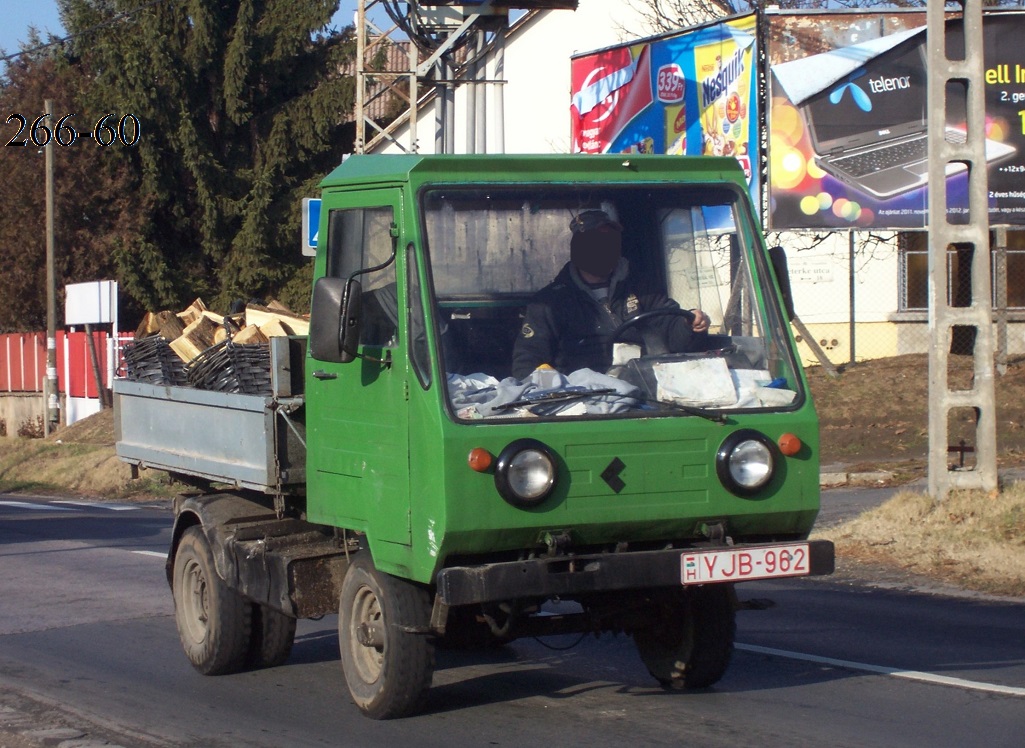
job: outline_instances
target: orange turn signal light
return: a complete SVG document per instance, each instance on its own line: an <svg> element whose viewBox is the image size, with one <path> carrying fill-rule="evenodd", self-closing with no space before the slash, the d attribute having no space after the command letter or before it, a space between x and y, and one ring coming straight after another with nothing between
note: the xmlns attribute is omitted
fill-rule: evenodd
<svg viewBox="0 0 1025 748"><path fill-rule="evenodd" d="M791 433L784 433L779 438L777 443L782 454L789 456L794 456L802 449L802 441L795 435Z"/></svg>
<svg viewBox="0 0 1025 748"><path fill-rule="evenodd" d="M493 456L488 450L478 447L472 449L468 456L468 463L471 469L478 472L485 472L489 470L493 462Z"/></svg>

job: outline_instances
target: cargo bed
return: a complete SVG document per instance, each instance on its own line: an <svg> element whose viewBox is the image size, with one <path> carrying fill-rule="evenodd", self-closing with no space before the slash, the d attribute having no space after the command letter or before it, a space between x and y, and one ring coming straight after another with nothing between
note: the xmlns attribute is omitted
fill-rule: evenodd
<svg viewBox="0 0 1025 748"><path fill-rule="evenodd" d="M301 492L305 487L305 430L302 396L280 397L215 392L177 386L165 386L117 379L114 384L115 433L117 456L130 464L167 471L173 474L270 493Z"/></svg>

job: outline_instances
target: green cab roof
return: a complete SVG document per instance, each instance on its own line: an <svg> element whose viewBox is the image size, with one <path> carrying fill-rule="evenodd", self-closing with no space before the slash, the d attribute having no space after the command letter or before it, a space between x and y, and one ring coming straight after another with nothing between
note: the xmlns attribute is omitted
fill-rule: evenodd
<svg viewBox="0 0 1025 748"><path fill-rule="evenodd" d="M351 156L324 178L319 186L323 189L449 182L494 183L523 181L557 183L608 181L617 183L662 181L702 183L728 181L746 189L746 179L736 159L728 157L625 154L562 154L540 155L478 154L407 155L366 154Z"/></svg>

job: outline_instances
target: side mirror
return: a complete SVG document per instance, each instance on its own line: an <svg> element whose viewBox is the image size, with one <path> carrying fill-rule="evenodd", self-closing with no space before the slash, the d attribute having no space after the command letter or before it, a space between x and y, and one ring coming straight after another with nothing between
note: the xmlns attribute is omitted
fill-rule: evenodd
<svg viewBox="0 0 1025 748"><path fill-rule="evenodd" d="M788 321L792 321L796 316L794 308L788 268L788 263L784 248L780 246L772 246L768 251L770 262L779 287Z"/></svg>
<svg viewBox="0 0 1025 748"><path fill-rule="evenodd" d="M309 337L310 350L313 358L325 362L348 363L356 358L361 330L362 295L360 283L352 278L348 281L340 278L322 277L316 281L314 286Z"/></svg>
<svg viewBox="0 0 1025 748"><path fill-rule="evenodd" d="M351 277L347 283L341 313L340 346L340 363L349 363L357 357L362 325L362 291L360 282Z"/></svg>

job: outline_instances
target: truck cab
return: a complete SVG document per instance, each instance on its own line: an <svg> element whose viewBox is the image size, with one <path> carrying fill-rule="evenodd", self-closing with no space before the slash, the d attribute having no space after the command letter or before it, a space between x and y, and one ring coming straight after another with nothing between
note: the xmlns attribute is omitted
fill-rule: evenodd
<svg viewBox="0 0 1025 748"><path fill-rule="evenodd" d="M541 630L551 616L538 615L547 599L574 600L581 610L559 626L634 631L649 670L669 687L706 685L720 677L732 640L732 581L831 571L832 545L805 542L819 508L818 422L788 326L787 296L755 220L742 173L733 159L630 156L354 156L324 180L320 236L326 239L316 258L306 390L308 441L306 519L360 533L376 573L411 581L429 592L434 630L478 625L500 640ZM622 227L622 257L636 291L662 300L659 309L626 316L609 338L609 366L562 370L542 361L530 372L517 370L517 346L533 335L528 308L570 262L573 219L589 211L603 211ZM711 326L685 350L673 350L659 329L692 315L699 308ZM653 633L667 621L705 621L701 642L663 639ZM341 603L353 631L368 623ZM348 657L355 662L366 648L354 635Z"/></svg>
<svg viewBox="0 0 1025 748"><path fill-rule="evenodd" d="M308 519L362 531L380 570L432 585L445 567L474 557L535 552L555 537L561 550L707 541L711 534L741 542L805 538L819 508L817 423L768 254L753 219L741 173L729 159L471 156L355 157L324 179L321 236L327 239L316 260L310 351L306 366ZM670 307L624 323L608 370L559 371L543 365L536 373L512 375L517 338L535 333L523 325L527 306L570 262L571 219L587 210L602 210L622 224L622 255L638 293L665 297ZM668 351L655 323L700 308L710 319L710 329L686 351Z"/></svg>

